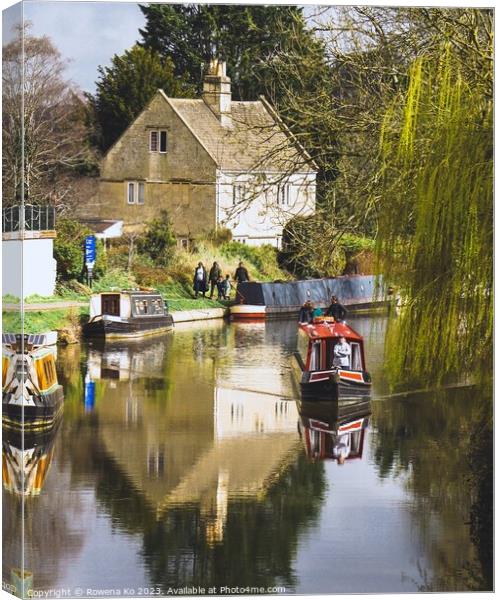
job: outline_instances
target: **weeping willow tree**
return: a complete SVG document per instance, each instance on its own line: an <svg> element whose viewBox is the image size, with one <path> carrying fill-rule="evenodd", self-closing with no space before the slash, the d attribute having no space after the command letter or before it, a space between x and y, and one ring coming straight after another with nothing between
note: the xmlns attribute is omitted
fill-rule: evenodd
<svg viewBox="0 0 500 600"><path fill-rule="evenodd" d="M410 69L407 91L403 102L395 103L388 109L382 129L381 142L383 200L380 207L378 250L385 276L400 283L404 305L399 318L392 322L387 338L388 362L393 383L404 381L422 382L430 379L441 382L451 376L491 376L492 362L493 299L492 292L493 234L493 111L491 90L486 82L491 81L492 64L488 38L483 48L482 73L472 73L452 42L444 42L441 51L417 58Z"/></svg>

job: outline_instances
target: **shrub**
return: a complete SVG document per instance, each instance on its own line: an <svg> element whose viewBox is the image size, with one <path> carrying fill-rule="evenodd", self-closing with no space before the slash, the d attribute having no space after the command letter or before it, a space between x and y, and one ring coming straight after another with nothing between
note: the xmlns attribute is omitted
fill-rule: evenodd
<svg viewBox="0 0 500 600"><path fill-rule="evenodd" d="M226 228L219 228L211 231L203 237L214 246L217 247L232 241L232 233L230 229Z"/></svg>
<svg viewBox="0 0 500 600"><path fill-rule="evenodd" d="M57 220L57 236L54 242L54 257L57 262L57 276L58 280L68 280L75 279L82 280L83 276L84 258L84 241L86 236L92 233L88 227L75 220L63 217ZM94 269L94 277L98 278L105 272L106 268L107 260L102 241L97 239L96 256L96 263Z"/></svg>
<svg viewBox="0 0 500 600"><path fill-rule="evenodd" d="M177 241L172 229L172 225L167 210L162 210L157 218L152 219L147 225L144 234L138 239L138 248L141 253L147 256L158 265L167 266L173 258Z"/></svg>
<svg viewBox="0 0 500 600"><path fill-rule="evenodd" d="M94 283L93 287L93 291L99 292L114 289L128 289L136 287L136 281L128 272L118 269L110 269L107 273Z"/></svg>

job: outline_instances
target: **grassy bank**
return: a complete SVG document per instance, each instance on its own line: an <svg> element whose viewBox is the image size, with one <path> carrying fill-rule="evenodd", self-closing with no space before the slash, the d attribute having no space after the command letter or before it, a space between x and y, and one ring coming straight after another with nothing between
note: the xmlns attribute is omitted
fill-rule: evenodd
<svg viewBox="0 0 500 600"><path fill-rule="evenodd" d="M63 338L65 332L76 334L83 323L88 320L88 308L83 307L81 308L59 309L55 310L29 311L25 312L24 319L24 329L25 333L41 333L56 330L63 333ZM21 331L21 316L19 312L15 311L3 311L2 315L3 325L3 331L13 333L17 333Z"/></svg>

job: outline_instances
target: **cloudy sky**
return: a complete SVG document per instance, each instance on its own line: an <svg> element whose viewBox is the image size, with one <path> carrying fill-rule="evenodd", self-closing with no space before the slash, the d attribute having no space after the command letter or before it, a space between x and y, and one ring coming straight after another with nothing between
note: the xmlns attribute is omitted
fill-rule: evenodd
<svg viewBox="0 0 500 600"><path fill-rule="evenodd" d="M27 0L24 5L24 19L32 22L32 32L36 35L46 35L50 37L63 56L70 61L67 70L67 76L83 90L94 92L98 65L108 66L113 54L120 54L139 39L138 29L144 25L144 18L136 2L78 2ZM4 40L6 25L5 21L4 26ZM9 12L12 16L14 7ZM6 13L3 20L7 21Z"/></svg>
<svg viewBox="0 0 500 600"><path fill-rule="evenodd" d="M25 0L24 5L24 20L32 23L31 31L35 35L47 35L68 61L67 77L80 87L83 91L94 92L98 66L109 66L112 57L131 47L140 37L138 30L144 25L145 21L137 2L111 2L101 1L89 2L54 0ZM21 21L21 4L16 4L3 12L3 38L5 43L11 36L12 23ZM0 0L3 9L15 0ZM287 0L277 0L283 3Z"/></svg>

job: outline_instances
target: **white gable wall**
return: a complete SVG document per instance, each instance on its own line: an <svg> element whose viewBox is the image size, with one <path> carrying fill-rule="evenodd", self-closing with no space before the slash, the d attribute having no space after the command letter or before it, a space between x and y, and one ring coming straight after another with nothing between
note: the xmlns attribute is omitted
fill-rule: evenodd
<svg viewBox="0 0 500 600"><path fill-rule="evenodd" d="M217 223L219 227L227 227L232 231L233 239L254 246L269 244L280 248L283 228L290 219L296 216L307 216L313 214L315 210L316 184L316 174L311 172L307 173L296 173L285 176L278 173L254 174L218 171L216 180L217 190Z"/></svg>

